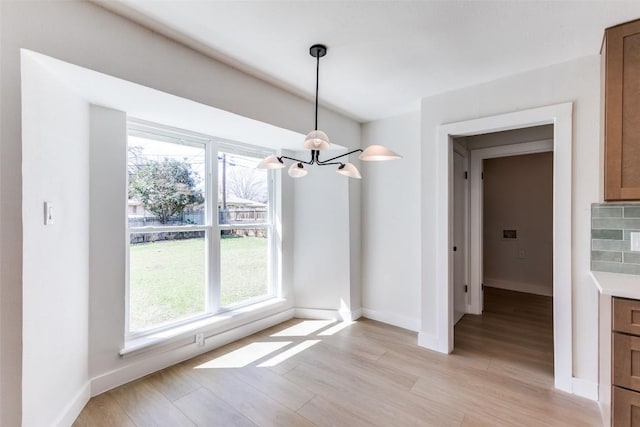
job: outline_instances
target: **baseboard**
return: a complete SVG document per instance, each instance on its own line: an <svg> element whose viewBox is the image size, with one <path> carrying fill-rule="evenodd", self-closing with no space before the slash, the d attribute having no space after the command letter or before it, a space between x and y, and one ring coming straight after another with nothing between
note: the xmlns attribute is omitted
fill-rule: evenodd
<svg viewBox="0 0 640 427"><path fill-rule="evenodd" d="M303 308L294 308L294 317L306 319L328 320L347 321L353 321L360 317L362 312L360 309L354 311L325 309Z"/></svg>
<svg viewBox="0 0 640 427"><path fill-rule="evenodd" d="M416 332L418 332L420 328L420 320L418 319L400 315L393 313L385 312L364 308L361 311L363 317L381 322Z"/></svg>
<svg viewBox="0 0 640 427"><path fill-rule="evenodd" d="M553 296L553 287L539 284L528 283L511 281L492 278L483 278L484 286L497 288L545 296Z"/></svg>
<svg viewBox="0 0 640 427"><path fill-rule="evenodd" d="M610 403L599 401L598 403L600 411L602 423L603 426L608 426L612 425L611 414L611 407Z"/></svg>
<svg viewBox="0 0 640 427"><path fill-rule="evenodd" d="M598 401L598 384L595 382L582 379L574 377L572 380L572 392L576 395L594 401Z"/></svg>
<svg viewBox="0 0 640 427"><path fill-rule="evenodd" d="M423 332L418 332L418 345L425 348L442 353L440 349L440 342L437 337L437 336ZM447 353L449 352L444 352Z"/></svg>
<svg viewBox="0 0 640 427"><path fill-rule="evenodd" d="M67 427L72 425L79 415L91 396L90 392L91 388L90 382L86 382L76 394L72 400L65 406L56 420L52 425L63 427Z"/></svg>
<svg viewBox="0 0 640 427"><path fill-rule="evenodd" d="M114 388L157 371L184 361L255 333L293 318L295 309L288 309L242 325L211 336L206 337L204 346L200 347L192 343L160 353L149 355L123 367L98 376L91 379L91 396L97 395Z"/></svg>

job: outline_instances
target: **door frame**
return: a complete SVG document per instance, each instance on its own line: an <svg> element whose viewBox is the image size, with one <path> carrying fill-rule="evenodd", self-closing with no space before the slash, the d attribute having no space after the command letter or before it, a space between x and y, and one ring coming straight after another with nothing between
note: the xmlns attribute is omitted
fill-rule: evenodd
<svg viewBox="0 0 640 427"><path fill-rule="evenodd" d="M557 389L572 393L573 369L572 290L572 119L573 103L564 103L482 118L441 125L437 129L435 153L436 175L436 253L435 284L437 291L437 325L434 349L449 354L453 349L453 256L450 250L453 234L452 206L453 138L550 124L554 125L553 136L554 143L553 188L553 274L554 384Z"/></svg>
<svg viewBox="0 0 640 427"><path fill-rule="evenodd" d="M470 220L469 231L471 244L469 254L469 290L470 296L468 312L472 314L482 315L483 307L483 295L482 291L483 279L483 180L483 161L487 159L547 152L553 151L553 139L503 145L481 149L471 150L470 179Z"/></svg>

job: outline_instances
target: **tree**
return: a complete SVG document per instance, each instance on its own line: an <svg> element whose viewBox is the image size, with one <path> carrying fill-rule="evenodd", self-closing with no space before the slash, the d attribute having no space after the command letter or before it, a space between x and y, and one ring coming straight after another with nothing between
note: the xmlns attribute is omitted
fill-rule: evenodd
<svg viewBox="0 0 640 427"><path fill-rule="evenodd" d="M143 164L137 164L135 170L130 172L130 178L129 189L132 196L138 198L143 204L145 209L155 214L164 225L169 219L183 212L187 207L203 203L204 199L202 191L196 188L197 173L193 171L189 162L165 158L162 162L148 160Z"/></svg>
<svg viewBox="0 0 640 427"><path fill-rule="evenodd" d="M228 193L233 195L238 198L243 199L266 203L268 199L267 185L264 171L258 171L254 169L235 167L228 172L227 189Z"/></svg>

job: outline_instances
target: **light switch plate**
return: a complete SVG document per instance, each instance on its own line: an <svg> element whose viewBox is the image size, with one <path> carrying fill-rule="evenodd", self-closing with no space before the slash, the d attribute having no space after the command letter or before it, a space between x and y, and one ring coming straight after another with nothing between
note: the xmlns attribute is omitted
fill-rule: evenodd
<svg viewBox="0 0 640 427"><path fill-rule="evenodd" d="M44 204L44 225L50 225L54 224L54 205L53 203L49 201L45 201Z"/></svg>
<svg viewBox="0 0 640 427"><path fill-rule="evenodd" d="M640 251L640 232L630 232L630 242L631 240L630 249L632 251Z"/></svg>

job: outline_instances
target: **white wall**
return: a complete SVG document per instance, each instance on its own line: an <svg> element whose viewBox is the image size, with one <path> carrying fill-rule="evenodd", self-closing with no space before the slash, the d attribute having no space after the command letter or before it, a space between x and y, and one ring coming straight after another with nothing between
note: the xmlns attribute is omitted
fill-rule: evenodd
<svg viewBox="0 0 640 427"><path fill-rule="evenodd" d="M351 311L354 318L360 317L362 304L362 259L361 255L362 249L362 225L361 221L362 215L361 207L362 189L361 180L348 178L349 204L349 221L350 243L350 302L349 310ZM358 169L362 169L361 164L356 155L351 155L350 160Z"/></svg>
<svg viewBox="0 0 640 427"><path fill-rule="evenodd" d="M552 296L553 292L553 152L545 152L532 154L485 159L483 167L483 281L484 285L524 292ZM516 239L504 239L502 233L506 229L515 229L517 233Z"/></svg>
<svg viewBox="0 0 640 427"><path fill-rule="evenodd" d="M22 292L23 296L22 401L22 426L39 426L71 423L75 417L65 418L68 412L78 414L89 395L88 376L88 266L89 232L88 104L25 55L22 65L22 167L23 269ZM44 225L43 201L54 202L54 224ZM75 406L74 410L69 411L69 406Z"/></svg>
<svg viewBox="0 0 640 427"><path fill-rule="evenodd" d="M439 125L563 102L574 102L573 157L573 222L572 227L573 267L573 353L574 357L573 376L595 385L597 381L598 358L597 333L597 294L589 279L590 261L590 203L598 201L601 182L596 172L601 168L599 133L600 99L600 56L590 56L538 70L532 71L476 86L423 99L422 104L422 219L422 279L421 290L422 322L421 331L427 335L435 335L437 330L436 309L436 290L432 279L435 273L435 211L433 207L436 195L435 182L436 177L435 150L436 133Z"/></svg>
<svg viewBox="0 0 640 427"><path fill-rule="evenodd" d="M421 150L420 131L420 112L411 113L370 123L363 125L363 146L374 144L384 145L402 155L403 159L391 162L362 162L363 187L362 192L362 306L364 316L413 330L419 330L420 316L421 227L420 218L421 200L420 154Z"/></svg>
<svg viewBox="0 0 640 427"><path fill-rule="evenodd" d="M202 55L87 2L74 1L62 2L35 1L31 2L0 2L1 75L0 160L0 254L0 326L0 425L20 425L22 409L22 282L22 187L21 162L22 142L20 112L20 48L28 49L91 69L291 130L306 133L313 126L313 104ZM319 117L321 125L335 143L349 147L360 142L360 124L322 108ZM140 368L151 368L194 354L194 349L189 348L173 352L172 358L151 360L140 357L115 361L124 381ZM334 224L319 217L309 240L320 240L334 229ZM345 195L339 184L337 194L357 209L360 205L354 193ZM334 251L333 245L328 245L321 251L309 252L308 256L329 258ZM347 223L336 228L345 231L349 241L349 212L345 211L339 220ZM349 257L349 248L337 243L336 251ZM292 277L293 266L284 266L283 278ZM105 352L114 350L113 342L103 343ZM351 267L339 271L349 279ZM321 296L325 290L315 287L311 290ZM283 241L283 248L292 248L292 243ZM93 367L100 363L97 359L91 362ZM284 211L294 212L289 204ZM92 337L92 345L96 345L96 337ZM110 353L109 357L114 359L118 356ZM292 188L287 183L282 188Z"/></svg>
<svg viewBox="0 0 640 427"><path fill-rule="evenodd" d="M351 268L350 256L349 201L349 178L337 174L333 166L309 168L309 172L305 177L296 179L293 184L295 205L294 210L295 231L294 238L294 278L295 300L297 308L308 308L330 310L351 310L350 272ZM309 156L308 152L297 152L295 157L305 159ZM321 158L328 158L325 152L320 153ZM284 175L282 179L294 179Z"/></svg>
<svg viewBox="0 0 640 427"><path fill-rule="evenodd" d="M127 202L126 177L127 136L126 121L126 113L97 106L90 107L90 232L90 265L89 334L89 377L93 378L118 368L118 353L124 346L125 314L125 285L124 287L126 252L126 218L124 211Z"/></svg>
<svg viewBox="0 0 640 427"><path fill-rule="evenodd" d="M0 412L2 409L3 396L6 392L3 385L3 378L5 378L6 373L3 361L3 347L2 338L4 333L3 324L3 314L2 305L0 302ZM2 103L2 98L0 95L0 143L2 140L3 135L2 130L2 120L3 114ZM2 279L3 253L2 245L0 243L0 284L2 283ZM0 64L0 93L4 91L3 76L3 68ZM2 156L0 156L0 193L2 190ZM1 54L3 43L3 37L1 29L0 31L0 52ZM2 286L0 285L0 301L2 301L4 292ZM14 368L14 369L21 372L21 360ZM0 238L3 238L2 229L2 222L0 218ZM21 402L21 397L15 397L13 401ZM0 22L2 22L2 7L0 7ZM12 378L12 385L16 383L16 380ZM0 425L2 425L2 418L0 415ZM14 361L16 358L14 352ZM0 153L2 153L1 147L0 149ZM0 216L2 211L0 208Z"/></svg>

